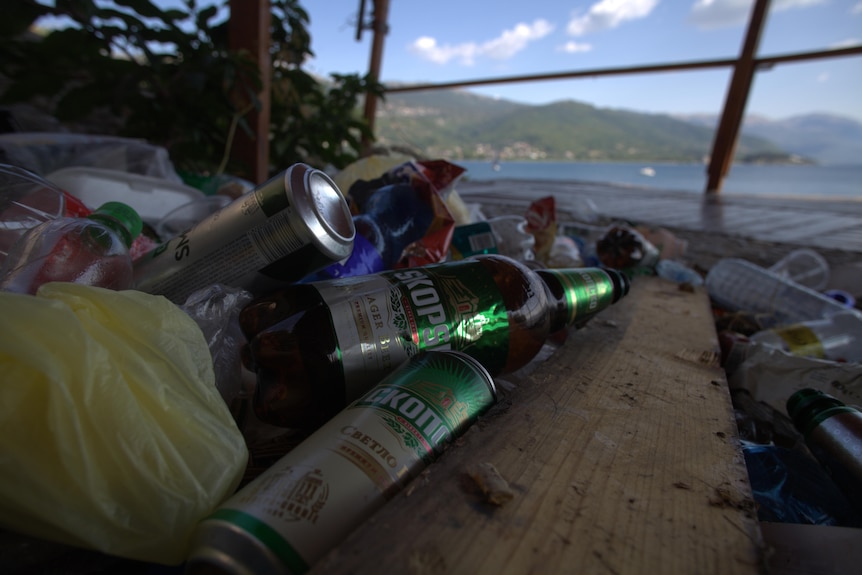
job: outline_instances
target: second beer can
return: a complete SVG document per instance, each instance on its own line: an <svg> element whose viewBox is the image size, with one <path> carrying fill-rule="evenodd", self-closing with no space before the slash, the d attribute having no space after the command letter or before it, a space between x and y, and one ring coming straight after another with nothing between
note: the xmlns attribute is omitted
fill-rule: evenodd
<svg viewBox="0 0 862 575"><path fill-rule="evenodd" d="M497 400L493 379L479 362L464 353L451 351L423 352L408 360L366 394L351 404L202 521L194 536L187 566L187 574L220 573L236 575L250 573L301 574L311 567L436 458L446 444L458 436Z"/></svg>
<svg viewBox="0 0 862 575"><path fill-rule="evenodd" d="M134 263L134 276L136 289L165 297L181 305L191 293L218 283L252 290L265 289L272 285L294 282L311 273L349 256L353 248L355 229L347 202L332 180L324 173L304 164L295 164L174 238L136 259Z"/></svg>

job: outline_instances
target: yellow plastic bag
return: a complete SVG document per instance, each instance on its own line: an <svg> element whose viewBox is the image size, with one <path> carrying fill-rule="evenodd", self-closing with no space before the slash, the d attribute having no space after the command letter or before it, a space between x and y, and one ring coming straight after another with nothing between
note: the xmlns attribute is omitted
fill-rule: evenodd
<svg viewBox="0 0 862 575"><path fill-rule="evenodd" d="M41 287L36 297L0 292L0 525L14 531L129 558L168 564L183 563L194 525L237 488L249 456L244 441L216 387L207 343L194 321L165 298L134 291L117 292L82 285L53 283Z"/></svg>

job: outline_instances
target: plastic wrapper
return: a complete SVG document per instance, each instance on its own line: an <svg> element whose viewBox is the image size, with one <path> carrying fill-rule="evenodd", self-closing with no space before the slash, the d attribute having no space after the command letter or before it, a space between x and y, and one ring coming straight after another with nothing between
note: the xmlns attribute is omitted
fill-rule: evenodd
<svg viewBox="0 0 862 575"><path fill-rule="evenodd" d="M577 246L584 266L591 267L598 267L602 265L598 257L596 250L596 243L603 237L607 230L607 227L581 223L578 221L571 221L560 224L558 230L558 234L571 238Z"/></svg>
<svg viewBox="0 0 862 575"><path fill-rule="evenodd" d="M180 308L195 321L205 337L211 356L214 369L216 387L227 405L231 406L235 400L244 396L243 386L242 367L240 352L245 339L239 326L238 317L241 309L253 299L252 293L239 288L216 284L191 294Z"/></svg>
<svg viewBox="0 0 862 575"><path fill-rule="evenodd" d="M194 321L164 298L133 291L119 292L74 284L52 283L42 286L35 296L0 293L0 368L3 374L0 405L4 432L0 436L3 470L0 476L0 524L5 529L123 557L166 564L179 564L184 560L194 525L237 488L248 458L244 439L216 388L208 344Z"/></svg>
<svg viewBox="0 0 862 575"><path fill-rule="evenodd" d="M545 264L550 258L557 232L557 222L555 198L551 195L531 202L525 215L528 224L527 231L533 235L535 239L534 251L537 259Z"/></svg>
<svg viewBox="0 0 862 575"><path fill-rule="evenodd" d="M575 268L584 266L584 262L582 258L577 244L573 239L566 236L557 236L554 241L546 263L549 268Z"/></svg>
<svg viewBox="0 0 862 575"><path fill-rule="evenodd" d="M171 162L166 148L148 143L142 140L111 136L64 133L34 132L0 133L0 162L16 165L43 176L65 167L82 166L115 170L181 182L180 178Z"/></svg>
<svg viewBox="0 0 862 575"><path fill-rule="evenodd" d="M369 181L379 178L388 171L413 160L410 156L400 154L390 155L374 154L357 160L332 175L332 179L341 192L346 196L353 184L360 180Z"/></svg>
<svg viewBox="0 0 862 575"><path fill-rule="evenodd" d="M784 412L787 400L792 394L801 389L810 388L825 392L850 405L862 405L862 363L842 363L792 355L780 349L755 342L734 341L726 356L725 368L728 375L728 384L733 389L746 389L758 401L765 403L777 411Z"/></svg>
<svg viewBox="0 0 862 575"><path fill-rule="evenodd" d="M682 259L686 252L688 245L688 241L678 237L666 228L642 225L634 228L645 240L654 246L658 250L660 259L667 259L678 260Z"/></svg>
<svg viewBox="0 0 862 575"><path fill-rule="evenodd" d="M804 453L776 446L760 445L745 445L743 451L754 498L757 503L758 519L762 521L819 525L862 526L862 518L816 460Z"/></svg>
<svg viewBox="0 0 862 575"><path fill-rule="evenodd" d="M455 221L447 206L443 194L451 191L455 181L466 170L443 160L411 162L401 164L372 180L358 180L353 183L348 194L356 230L356 238L352 255L346 261L337 263L303 280L308 281L369 274L388 269L420 266L444 261L448 255Z"/></svg>

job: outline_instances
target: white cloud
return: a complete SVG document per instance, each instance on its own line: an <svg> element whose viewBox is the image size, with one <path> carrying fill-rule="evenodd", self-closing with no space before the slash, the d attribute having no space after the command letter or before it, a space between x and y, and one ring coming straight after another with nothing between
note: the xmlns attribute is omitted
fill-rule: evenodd
<svg viewBox="0 0 862 575"><path fill-rule="evenodd" d="M557 50L562 52L571 53L575 53L588 52L592 50L592 45L587 43L578 43L573 41L569 41L563 45L558 47Z"/></svg>
<svg viewBox="0 0 862 575"><path fill-rule="evenodd" d="M830 75L827 71L823 73L819 74L816 80L819 83L824 83L828 81L830 77Z"/></svg>
<svg viewBox="0 0 862 575"><path fill-rule="evenodd" d="M553 25L542 19L536 21L531 25L521 23L517 24L513 29L504 31L501 36L482 45L480 52L484 55L496 59L508 59L525 48L529 42L544 37L553 30Z"/></svg>
<svg viewBox="0 0 862 575"><path fill-rule="evenodd" d="M443 65L451 60L458 60L464 65L473 65L476 58L482 56L499 60L509 59L519 52L525 49L530 42L541 38L547 35L553 30L553 26L545 20L539 19L530 24L519 23L509 30L504 30L500 36L481 44L470 42L454 45L438 45L436 39L427 36L418 38L408 49L425 59Z"/></svg>
<svg viewBox="0 0 862 575"><path fill-rule="evenodd" d="M833 49L837 49L853 47L857 46L862 45L862 39L856 38L849 38L830 45L829 48Z"/></svg>
<svg viewBox="0 0 862 575"><path fill-rule="evenodd" d="M704 29L743 25L749 20L754 0L696 0L692 8L689 19L696 26ZM770 12L775 13L786 10L807 7L823 3L827 0L773 0L770 4Z"/></svg>
<svg viewBox="0 0 862 575"><path fill-rule="evenodd" d="M434 38L425 36L419 38L410 46L410 50L427 60L440 64L444 64L453 59L460 59L465 65L472 65L478 46L473 43L467 43L456 46L439 46Z"/></svg>
<svg viewBox="0 0 862 575"><path fill-rule="evenodd" d="M575 14L569 22L567 29L568 34L574 36L582 36L587 34L617 27L626 21L640 19L649 15L658 3L658 0L601 0L591 6L587 13L582 15Z"/></svg>
<svg viewBox="0 0 862 575"><path fill-rule="evenodd" d="M862 2L858 2L850 8L850 13L855 15L858 14L862 14Z"/></svg>

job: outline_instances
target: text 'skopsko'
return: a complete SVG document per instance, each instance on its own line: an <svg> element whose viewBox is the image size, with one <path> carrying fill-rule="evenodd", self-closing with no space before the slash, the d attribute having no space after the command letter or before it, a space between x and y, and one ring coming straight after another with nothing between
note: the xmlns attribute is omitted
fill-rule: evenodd
<svg viewBox="0 0 862 575"><path fill-rule="evenodd" d="M408 358L424 350L453 350L465 352L480 361L492 375L511 372L525 365L537 355L549 335L571 325L580 325L625 295L630 287L625 276L615 270L595 268L532 270L510 258L498 255L484 255L459 261L289 286L256 299L244 308L238 319L248 342L242 353L245 366L258 374L254 405L258 417L268 423L290 427L317 426L370 388Z"/></svg>
<svg viewBox="0 0 862 575"><path fill-rule="evenodd" d="M493 379L479 362L464 353L448 351L419 353L334 417L222 505L197 527L187 565L188 575L223 573L233 575L256 573L296 575L304 573L441 454L445 446L463 433L497 399Z"/></svg>
<svg viewBox="0 0 862 575"><path fill-rule="evenodd" d="M137 259L134 270L136 289L164 296L176 303L183 303L191 293L217 283L248 289L254 292L256 286L270 282L293 282L334 262L345 259L352 251L355 231L347 202L330 178L322 172L304 164L295 164L181 234Z"/></svg>

